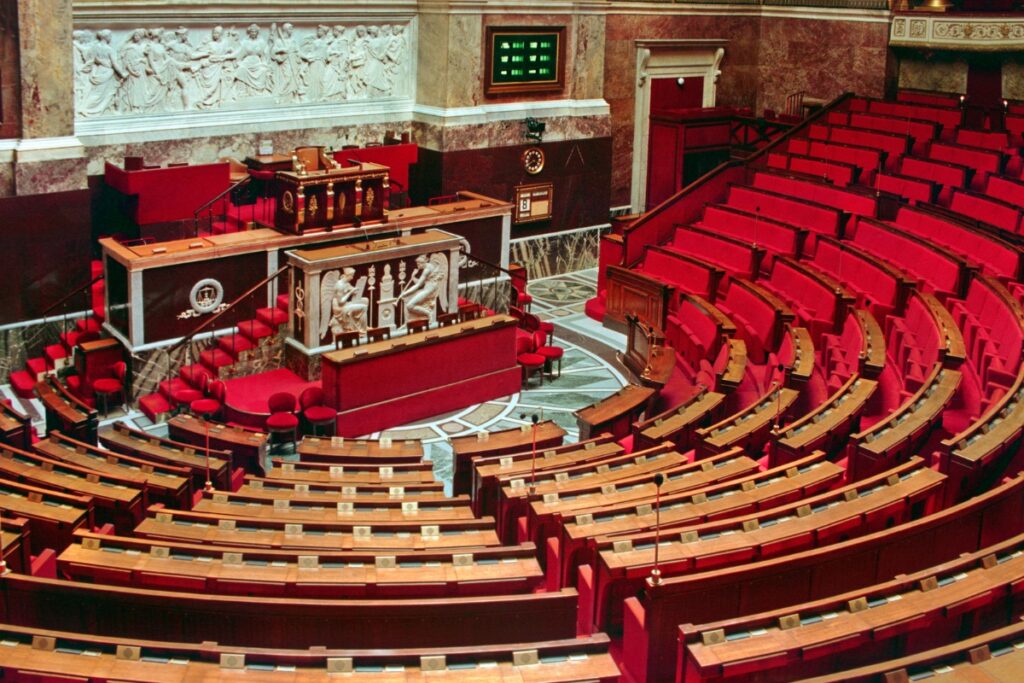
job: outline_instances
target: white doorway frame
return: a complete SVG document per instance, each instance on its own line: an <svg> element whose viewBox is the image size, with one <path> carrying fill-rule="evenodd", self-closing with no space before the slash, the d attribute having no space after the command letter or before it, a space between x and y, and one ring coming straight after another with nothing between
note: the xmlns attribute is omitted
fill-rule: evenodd
<svg viewBox="0 0 1024 683"><path fill-rule="evenodd" d="M702 107L715 107L717 80L727 41L723 39L639 39L635 41L636 49L635 107L631 187L631 211L643 212L646 202L651 81L655 78L704 77Z"/></svg>

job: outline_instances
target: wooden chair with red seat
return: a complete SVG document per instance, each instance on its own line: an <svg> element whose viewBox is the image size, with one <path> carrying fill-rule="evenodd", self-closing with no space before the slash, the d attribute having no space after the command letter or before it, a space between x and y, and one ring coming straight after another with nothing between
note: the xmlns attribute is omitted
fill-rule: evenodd
<svg viewBox="0 0 1024 683"><path fill-rule="evenodd" d="M535 348L535 352L545 358L545 370L551 377L553 363L557 360L558 368L558 373L555 377L560 377L561 371L561 364L564 353L564 348L546 344L548 337L542 330L537 330L533 335Z"/></svg>
<svg viewBox="0 0 1024 683"><path fill-rule="evenodd" d="M532 304L532 296L513 284L511 291L512 300L511 304L526 311L530 311Z"/></svg>
<svg viewBox="0 0 1024 683"><path fill-rule="evenodd" d="M99 378L94 381L92 385L92 389L96 397L97 401L102 403L104 418L108 412L109 402L112 397L120 396L123 404L125 397L125 382L127 367L125 362L121 361L113 364L110 369L113 376Z"/></svg>
<svg viewBox="0 0 1024 683"><path fill-rule="evenodd" d="M206 397L193 401L190 405L190 412L194 415L209 420L217 416L222 412L226 395L226 386L224 381L208 379L205 384Z"/></svg>
<svg viewBox="0 0 1024 683"><path fill-rule="evenodd" d="M543 321L536 315L531 313L524 313L521 327L531 333L538 331L543 331L547 339L547 344L551 345L553 341L554 323Z"/></svg>
<svg viewBox="0 0 1024 683"><path fill-rule="evenodd" d="M543 386L543 369L546 361L545 357L535 352L535 346L533 337L519 334L516 339L516 347L517 363L522 367L523 373L522 383L524 387L528 385L530 375L539 370L540 380L540 385Z"/></svg>
<svg viewBox="0 0 1024 683"><path fill-rule="evenodd" d="M278 392L270 396L268 400L269 417L265 421L265 429L272 435L290 434L290 442L294 446L297 440L299 419L295 412L296 406L295 396L287 392Z"/></svg>
<svg viewBox="0 0 1024 683"><path fill-rule="evenodd" d="M299 405L302 417L311 428L313 436L319 436L318 427L329 427L326 435L333 435L335 425L337 417L337 411L325 405L324 393L321 387L309 387L300 394Z"/></svg>

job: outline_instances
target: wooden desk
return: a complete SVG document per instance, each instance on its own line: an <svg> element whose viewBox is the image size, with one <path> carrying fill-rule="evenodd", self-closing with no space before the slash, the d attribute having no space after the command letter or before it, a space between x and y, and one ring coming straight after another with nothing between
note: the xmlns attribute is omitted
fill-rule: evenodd
<svg viewBox="0 0 1024 683"><path fill-rule="evenodd" d="M33 432L30 417L10 405L9 401L0 400L0 441L7 444L23 449L31 449L31 439Z"/></svg>
<svg viewBox="0 0 1024 683"><path fill-rule="evenodd" d="M933 294L924 291L916 290L910 296L920 300L932 315L939 333L939 352L946 367L955 369L961 365L966 357L966 348L962 332L956 323L952 315Z"/></svg>
<svg viewBox="0 0 1024 683"><path fill-rule="evenodd" d="M807 548L835 543L840 537L863 535L886 529L890 522L903 523L909 520L913 505L930 499L940 491L946 476L925 467L918 457L912 465L872 479L762 512L693 526L682 532L661 535L662 544L659 548L659 562L663 577L676 576L780 556ZM621 605L611 601L640 591L653 566L654 536L650 531L634 535L595 538L596 559L594 581L595 626L602 630L621 627Z"/></svg>
<svg viewBox="0 0 1024 683"><path fill-rule="evenodd" d="M516 320L510 316L497 315L322 354L322 380L326 404L339 410L337 434L348 437L361 435L486 400L519 392L521 382L521 371L515 360L515 344Z"/></svg>
<svg viewBox="0 0 1024 683"><path fill-rule="evenodd" d="M846 445L846 438L850 431L857 428L861 414L879 385L876 381L862 378L854 372L850 378L818 407L794 421L781 427L771 445L770 466L776 466L796 459L813 450L820 449L832 453Z"/></svg>
<svg viewBox="0 0 1024 683"><path fill-rule="evenodd" d="M614 394L588 407L578 410L574 414L577 420L580 438L585 439L602 432L610 432L615 438L622 438L629 434L632 421L643 411L647 409L655 391L650 387L628 384Z"/></svg>
<svg viewBox="0 0 1024 683"><path fill-rule="evenodd" d="M54 460L27 451L5 448L0 453L0 477L81 497L91 498L98 523L112 522L118 530L130 530L142 517L145 498L145 486L123 477L108 474Z"/></svg>
<svg viewBox="0 0 1024 683"><path fill-rule="evenodd" d="M106 161L104 175L106 184L130 200L126 203L133 221L140 226L192 219L196 208L201 206L229 187L229 164L224 162L134 170L129 171Z"/></svg>
<svg viewBox="0 0 1024 683"><path fill-rule="evenodd" d="M4 604L10 618L38 621L37 626L77 631L99 631L109 635L149 639L176 637L194 642L215 641L223 644L275 648L307 648L311 642L331 647L378 648L464 646L575 637L576 591L442 599L354 600L240 597L103 586L11 574L0 585ZM139 619L139 614L160 616Z"/></svg>
<svg viewBox="0 0 1024 683"><path fill-rule="evenodd" d="M419 463L425 455L422 442L418 440L395 440L385 449L380 440L354 439L324 439L308 436L303 438L297 450L301 462L318 462L339 465L355 462L381 461L381 465L392 465L402 463Z"/></svg>
<svg viewBox="0 0 1024 683"><path fill-rule="evenodd" d="M620 671L608 652L608 636L601 634L556 640L523 642L515 645L479 645L457 648L392 649L388 650L246 648L235 645L199 644L148 640L127 636L119 639L85 633L1 625L0 636L5 644L5 661L0 664L0 674L10 678L50 676L64 679L70 674L86 674L97 680L168 680L169 668L183 680L193 681L242 676L262 681L313 682L336 676L357 682L398 683L444 680L459 683L479 683L483 677L493 680L538 683L546 681L592 681L596 683L616 683ZM141 658L134 660L118 656L118 651L137 649ZM247 668L242 672L232 669L232 657L242 657ZM57 643L62 649L40 649L36 643ZM520 651L534 655L521 662L517 656ZM429 665L440 652L440 668Z"/></svg>
<svg viewBox="0 0 1024 683"><path fill-rule="evenodd" d="M475 460L472 495L475 514L496 514L501 486L515 478L528 479L531 472L536 472L541 477L552 476L552 472L561 471L577 466L611 464L623 451L622 446L603 437L606 441L600 444L590 441L578 448L566 450L546 449L535 458L521 456L517 458L512 456L493 458L482 458Z"/></svg>
<svg viewBox="0 0 1024 683"><path fill-rule="evenodd" d="M719 374L718 380L724 391L733 391L739 386L745 376L748 360L746 344L742 339L729 339L727 343L727 361L725 366Z"/></svg>
<svg viewBox="0 0 1024 683"><path fill-rule="evenodd" d="M529 472L536 465L538 472L551 468L555 469L569 466L575 463L596 462L623 452L623 447L612 440L611 434L602 434L597 437L553 447L538 454L536 460L531 450L505 456L484 456L473 461L473 477L471 496L473 500L473 510L477 515L492 514L497 510L499 481L509 478L503 475L514 476Z"/></svg>
<svg viewBox="0 0 1024 683"><path fill-rule="evenodd" d="M800 392L785 387L781 387L767 393L750 406L707 427L696 430L695 434L699 441L698 449L705 454L722 452L736 446L757 448L767 436L771 423L777 419L781 422L790 406L796 401Z"/></svg>
<svg viewBox="0 0 1024 683"><path fill-rule="evenodd" d="M850 443L854 446L849 463L852 478L860 478L883 468L887 464L915 452L924 438L930 434L933 427L941 421L944 410L953 399L962 379L960 371L945 369L937 362L920 388L896 409L867 429L851 434Z"/></svg>
<svg viewBox="0 0 1024 683"><path fill-rule="evenodd" d="M254 492L247 494L239 492L216 492L205 492L191 510L230 518L252 518L300 523L305 522L335 523L350 518L357 524L378 523L382 524L441 523L470 523L479 521L473 514L466 497L430 502L407 501L389 496L386 500L358 501L352 495L334 494L297 493L293 491L289 497L280 492ZM488 520L493 525L491 518L480 518ZM350 509L342 510L348 504Z"/></svg>
<svg viewBox="0 0 1024 683"><path fill-rule="evenodd" d="M368 533L354 531L356 526L365 528L369 526L342 515L333 521L312 522L248 517L239 518L206 513L164 510L156 512L139 523L134 532L137 536L193 543L249 547L287 549L363 550L379 552L458 549L501 545L490 518L484 525L477 522L454 522L444 534L438 525L376 525L378 532L371 527Z"/></svg>
<svg viewBox="0 0 1024 683"><path fill-rule="evenodd" d="M443 483L435 481L433 473L433 463L427 462L401 465L378 465L374 463L351 463L344 465L334 465L329 463L287 462L276 458L271 460L273 468L267 473L266 482L318 484L324 486L360 486L369 490L376 488L398 485L414 487L418 490L443 490Z"/></svg>
<svg viewBox="0 0 1024 683"><path fill-rule="evenodd" d="M22 573L32 573L31 560L32 551L30 543L30 534L31 520L18 517L13 519L9 518L3 519L2 541L3 557L7 567L10 571Z"/></svg>
<svg viewBox="0 0 1024 683"><path fill-rule="evenodd" d="M703 388L683 403L662 413L633 424L634 448L641 449L669 440L684 451L690 448L693 431L697 428L703 426L715 418L726 395Z"/></svg>
<svg viewBox="0 0 1024 683"><path fill-rule="evenodd" d="M456 495L469 493L474 459L524 452L529 452L534 445L538 450L557 446L561 444L566 432L553 421L547 420L536 424L535 435L531 425L494 432L480 432L486 437L482 439L475 435L459 437L450 440L453 453L453 491Z"/></svg>
<svg viewBox="0 0 1024 683"><path fill-rule="evenodd" d="M805 327L795 326L788 326L787 333L791 339L792 359L788 366L787 381L800 385L809 380L813 372L815 364L815 353L814 344L809 332Z"/></svg>
<svg viewBox="0 0 1024 683"><path fill-rule="evenodd" d="M132 429L122 422L118 422L101 430L98 435L100 444L112 450L156 463L187 468L191 471L193 490L200 490L204 486L206 479L206 449L150 435L140 430ZM211 449L209 459L210 479L219 489L229 489L231 484L231 451Z"/></svg>
<svg viewBox="0 0 1024 683"><path fill-rule="evenodd" d="M183 413L174 417L167 422L170 437L176 441L194 445L198 451L208 444L211 449L231 451L233 465L244 468L246 472L262 476L266 472L269 447L267 433L255 432L199 418L187 413Z"/></svg>
<svg viewBox="0 0 1024 683"><path fill-rule="evenodd" d="M647 676L649 680L669 680L675 667L678 626L682 623L705 624L719 620L744 617L742 606L756 604L763 610L783 608L849 591L858 591L894 574L915 572L978 550L981 545L1017 534L1020 526L999 520L999 510L1024 504L1024 476L1019 476L963 503L944 508L912 522L833 545L746 564L726 571L705 571L664 580L658 588L646 592L642 602L632 598L626 600L627 620L624 648L641 647L648 655L641 666L638 661L625 662L631 676Z"/></svg>
<svg viewBox="0 0 1024 683"><path fill-rule="evenodd" d="M861 331L864 346L860 355L859 367L861 373L864 377L873 379L879 376L884 368L886 361L886 339L876 318L868 311L864 309L854 309L854 314Z"/></svg>
<svg viewBox="0 0 1024 683"><path fill-rule="evenodd" d="M845 474L844 468L824 460L824 453L816 453L787 468L785 472L780 468L663 497L660 516L662 529L678 529L715 519L737 516L812 495L836 484ZM637 505L635 500L627 504L593 508L587 515L579 515L573 520L563 520L561 550L566 562L563 577L573 576L577 566L589 560L583 551L592 537L613 535L620 536L652 529L655 523L652 498L648 497L643 505Z"/></svg>
<svg viewBox="0 0 1024 683"><path fill-rule="evenodd" d="M57 430L90 443L95 442L98 419L97 411L70 393L60 380L51 375L36 385L36 393L44 406L47 432Z"/></svg>
<svg viewBox="0 0 1024 683"><path fill-rule="evenodd" d="M819 604L793 606L801 618L793 627L784 630L768 621L769 614L752 615L742 627L749 637L728 639L713 643L688 642L680 670L688 670L687 681L746 671L767 672L785 666L786 676L822 673L823 668L818 655L848 651L867 641L885 643L931 627L945 632L964 623L969 630L974 614L986 613L986 627L1005 625L1009 611L999 610L1005 617L997 617L990 608L993 601L1006 597L1007 609L1020 602L1010 589L1024 579L1024 556L1013 557L1003 552L1004 561L985 568L980 557L974 557L968 562L959 562L869 588L859 595L840 595L850 601L865 597L867 604L864 609L855 610L832 599ZM844 662L865 662L885 651L869 649L860 660L855 653L849 653ZM686 627L686 631L707 633L719 624ZM936 579L936 585L929 590L921 590L918 581ZM730 635L736 634L740 629L731 628ZM776 612L770 617L781 618Z"/></svg>
<svg viewBox="0 0 1024 683"><path fill-rule="evenodd" d="M124 348L118 340L113 338L104 338L82 342L78 342L75 347L75 371L79 378L78 394L84 399L93 400L94 396L92 385L98 379L112 376L112 369L113 365L125 359ZM126 377L124 394L126 403L130 394L130 378Z"/></svg>
<svg viewBox="0 0 1024 683"><path fill-rule="evenodd" d="M103 450L55 432L33 445L35 451L47 457L132 482L134 486L146 492L146 503L159 502L172 507L188 508L191 504L192 487L189 471L182 467L163 464L153 464L122 454Z"/></svg>
<svg viewBox="0 0 1024 683"><path fill-rule="evenodd" d="M29 520L31 525L30 541L32 554L38 554L47 548L58 550L68 546L74 531L80 528L91 529L94 523L92 500L89 496L72 495L15 481L4 473L0 479L0 492L3 496L3 509L7 514ZM3 523L6 529L9 520L5 519Z"/></svg>
<svg viewBox="0 0 1024 683"><path fill-rule="evenodd" d="M429 561L412 556L363 556L357 561L347 557L352 553L332 552L307 555L297 551L259 551L242 553L227 547L209 549L198 545L156 543L144 540L96 535L79 535L78 542L65 549L58 558L59 575L70 579L100 584L202 591L220 595L259 595L273 597L322 598L427 598L522 593L541 588L543 573L534 553L523 547L517 552L492 553L494 560L479 558L473 553L454 553Z"/></svg>

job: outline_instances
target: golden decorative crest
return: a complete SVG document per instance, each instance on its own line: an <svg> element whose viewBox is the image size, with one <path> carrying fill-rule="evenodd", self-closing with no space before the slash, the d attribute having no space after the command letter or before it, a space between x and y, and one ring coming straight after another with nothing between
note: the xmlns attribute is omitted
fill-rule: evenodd
<svg viewBox="0 0 1024 683"><path fill-rule="evenodd" d="M315 195L310 195L308 205L310 215L314 215L317 213L318 205L317 199Z"/></svg>
<svg viewBox="0 0 1024 683"><path fill-rule="evenodd" d="M373 188L368 188L364 196L364 204L369 208L373 206L375 196Z"/></svg>
<svg viewBox="0 0 1024 683"><path fill-rule="evenodd" d="M294 213L294 196L291 191L285 191L282 197L281 203L282 205L282 210L287 213L290 214Z"/></svg>
<svg viewBox="0 0 1024 683"><path fill-rule="evenodd" d="M347 200L345 192L342 191L337 194L337 209L339 214L343 212L345 208Z"/></svg>

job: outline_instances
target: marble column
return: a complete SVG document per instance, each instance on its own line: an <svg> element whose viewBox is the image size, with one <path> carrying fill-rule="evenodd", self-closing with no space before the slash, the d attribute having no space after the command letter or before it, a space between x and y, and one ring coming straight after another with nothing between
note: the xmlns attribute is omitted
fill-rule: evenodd
<svg viewBox="0 0 1024 683"><path fill-rule="evenodd" d="M86 163L83 145L74 135L74 97L72 55L72 0L18 0L18 44L20 55L20 79L21 137L13 151L14 173L14 192L20 195L87 188Z"/></svg>

